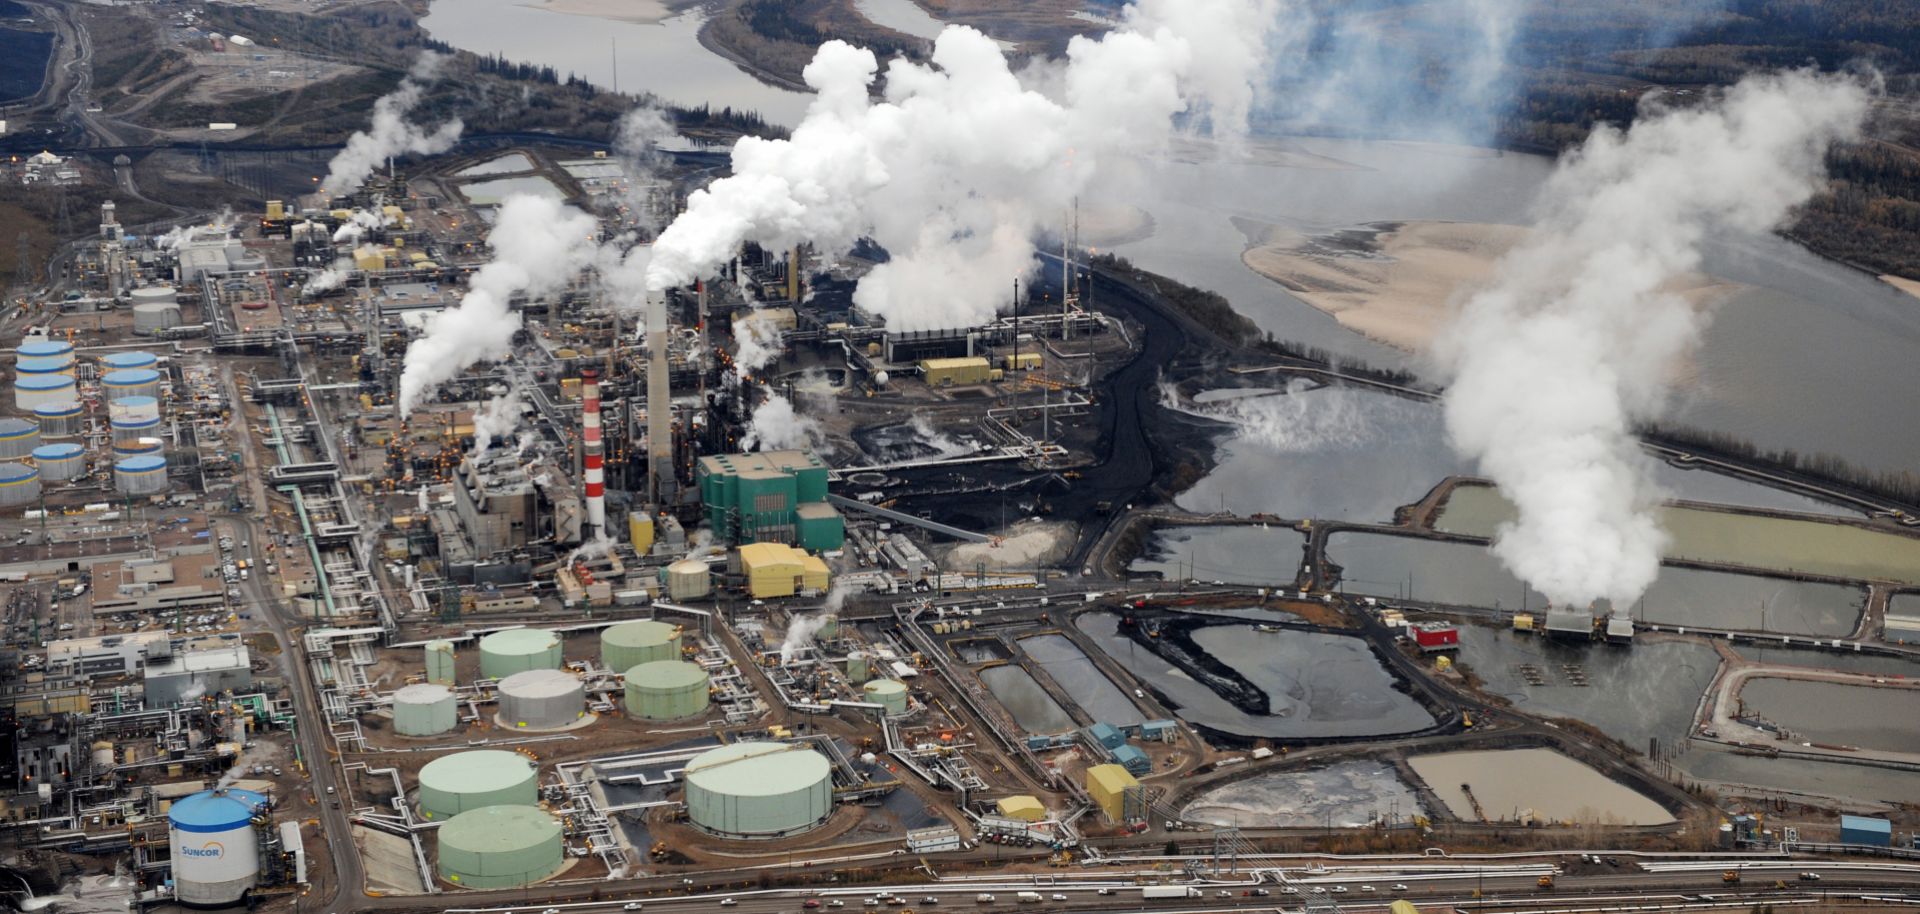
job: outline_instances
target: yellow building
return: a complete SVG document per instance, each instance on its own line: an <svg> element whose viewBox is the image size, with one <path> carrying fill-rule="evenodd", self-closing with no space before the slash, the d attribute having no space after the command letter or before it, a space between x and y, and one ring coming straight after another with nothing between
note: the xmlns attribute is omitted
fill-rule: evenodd
<svg viewBox="0 0 1920 914"><path fill-rule="evenodd" d="M1126 824L1127 814L1131 810L1139 817L1145 813L1144 790L1135 777L1122 766L1117 764L1104 764L1088 768L1086 779L1086 788L1092 799L1115 824ZM1130 805L1129 794L1134 797Z"/></svg>
<svg viewBox="0 0 1920 914"><path fill-rule="evenodd" d="M1421 914L1420 910L1410 902L1403 899L1394 901L1390 906L1390 914Z"/></svg>
<svg viewBox="0 0 1920 914"><path fill-rule="evenodd" d="M1021 795L1004 798L998 801L997 810L1000 815L1009 818L1032 822L1043 820L1046 816L1046 808L1038 798L1030 795Z"/></svg>
<svg viewBox="0 0 1920 914"><path fill-rule="evenodd" d="M629 532L630 544L637 554L644 556L650 552L654 543L655 535L654 523L652 517L644 511L636 511L629 513Z"/></svg>
<svg viewBox="0 0 1920 914"><path fill-rule="evenodd" d="M739 548L741 568L747 577L749 594L755 598L789 597L804 591L825 592L829 586L829 570L823 560L787 545L776 543L753 543Z"/></svg>
<svg viewBox="0 0 1920 914"><path fill-rule="evenodd" d="M1041 353L1034 351L1022 351L1016 354L1010 354L1003 357L1003 367L1008 370L1030 370L1044 368L1044 359Z"/></svg>
<svg viewBox="0 0 1920 914"><path fill-rule="evenodd" d="M934 387L944 387L981 384L989 381L994 373L990 363L985 357L968 357L964 358L942 358L922 360L919 367L927 384Z"/></svg>

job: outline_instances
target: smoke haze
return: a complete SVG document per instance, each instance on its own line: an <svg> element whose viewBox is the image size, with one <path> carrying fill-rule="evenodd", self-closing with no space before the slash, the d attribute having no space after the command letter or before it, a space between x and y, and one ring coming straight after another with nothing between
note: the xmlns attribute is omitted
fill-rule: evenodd
<svg viewBox="0 0 1920 914"><path fill-rule="evenodd" d="M1632 430L1660 413L1672 366L1693 348L1708 317L1670 289L1672 281L1699 266L1701 241L1710 233L1768 231L1823 186L1823 155L1830 144L1859 136L1871 93L1847 78L1790 72L1749 77L1707 104L1682 110L1649 110L1627 131L1598 128L1583 147L1567 156L1544 186L1532 237L1501 260L1489 285L1465 300L1455 321L1436 344L1436 355L1451 377L1445 403L1449 435L1462 455L1473 458L1519 509L1518 521L1501 527L1493 549L1508 567L1559 605L1583 606L1599 597L1623 606L1638 598L1657 576L1665 537L1649 509L1659 498Z"/></svg>
<svg viewBox="0 0 1920 914"><path fill-rule="evenodd" d="M346 145L329 163L329 171L321 187L329 194L347 194L358 190L370 175L390 157L405 154L429 155L444 152L457 142L464 128L463 122L456 117L430 132L408 120L408 116L421 100L426 86L432 82L445 58L439 54L423 53L395 90L375 102L372 121L367 129L353 134Z"/></svg>

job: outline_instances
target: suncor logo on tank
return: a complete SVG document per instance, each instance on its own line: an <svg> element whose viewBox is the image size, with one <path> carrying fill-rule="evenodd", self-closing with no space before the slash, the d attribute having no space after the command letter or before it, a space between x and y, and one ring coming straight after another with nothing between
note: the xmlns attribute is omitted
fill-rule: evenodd
<svg viewBox="0 0 1920 914"><path fill-rule="evenodd" d="M216 858L224 856L224 846L219 842L209 842L199 848L189 847L182 847L180 852L184 855L191 857Z"/></svg>

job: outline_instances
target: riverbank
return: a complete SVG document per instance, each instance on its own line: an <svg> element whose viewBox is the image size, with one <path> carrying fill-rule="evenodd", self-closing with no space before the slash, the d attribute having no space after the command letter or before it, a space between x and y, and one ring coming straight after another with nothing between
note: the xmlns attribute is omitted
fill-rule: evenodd
<svg viewBox="0 0 1920 914"><path fill-rule="evenodd" d="M698 5L697 0L611 0L530 0L522 5L549 12L649 25L658 23Z"/></svg>

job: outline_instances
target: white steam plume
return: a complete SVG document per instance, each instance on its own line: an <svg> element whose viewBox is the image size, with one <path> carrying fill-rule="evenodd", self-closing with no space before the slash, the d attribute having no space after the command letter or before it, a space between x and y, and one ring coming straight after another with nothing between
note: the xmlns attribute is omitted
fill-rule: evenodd
<svg viewBox="0 0 1920 914"><path fill-rule="evenodd" d="M780 648L781 663L790 663L797 652L813 643L819 631L835 621L836 616L826 612L821 612L813 615L793 615Z"/></svg>
<svg viewBox="0 0 1920 914"><path fill-rule="evenodd" d="M1559 605L1583 606L1599 597L1629 605L1656 579L1665 537L1649 507L1658 499L1633 435L1634 425L1659 414L1672 364L1694 346L1706 318L1670 288L1673 280L1699 267L1701 242L1710 233L1767 231L1822 187L1827 146L1859 135L1871 94L1856 81L1804 72L1749 77L1710 103L1685 110L1648 111L1627 133L1602 127L1561 163L1545 187L1533 236L1501 260L1490 285L1470 297L1436 349L1451 378L1445 402L1449 434L1460 453L1476 459L1519 509L1518 521L1502 526L1493 549L1514 572Z"/></svg>
<svg viewBox="0 0 1920 914"><path fill-rule="evenodd" d="M348 194L360 189L370 174L392 156L406 154L430 155L444 152L456 143L464 128L463 122L456 117L430 132L408 121L407 116L420 102L426 85L432 82L445 58L439 54L423 53L394 91L376 101L372 121L367 129L353 134L346 145L329 163L329 172L322 185L323 191L330 194Z"/></svg>
<svg viewBox="0 0 1920 914"><path fill-rule="evenodd" d="M510 298L519 291L536 297L556 290L592 261L596 250L593 238L596 227L594 219L548 198L530 195L513 195L503 203L487 240L495 258L475 273L458 307L434 314L426 323L426 335L409 345L401 378L399 408L403 417L411 413L429 390L447 381L471 365L510 354L511 340L521 325L520 315L510 309Z"/></svg>
<svg viewBox="0 0 1920 914"><path fill-rule="evenodd" d="M798 414L789 400L783 396L769 392L766 401L755 409L741 443L743 450L781 450L810 448L821 438L822 430L818 421Z"/></svg>
<svg viewBox="0 0 1920 914"><path fill-rule="evenodd" d="M1013 281L1033 271L1032 238L1086 187L1103 155L1153 150L1171 135L1176 117L1185 113L1225 138L1243 131L1279 0L1144 0L1127 8L1121 28L1098 39L1074 38L1064 63L1032 74L1049 92L1022 84L993 40L972 29L949 25L937 39L929 65L894 59L887 67L883 100L868 97L880 66L872 53L835 40L822 45L802 75L818 94L790 140L742 139L733 149L733 174L690 196L686 210L657 240L646 280L655 291L687 283L723 263L747 239L777 251L810 241L830 258L869 236L892 255L858 286L854 302L900 331L967 326L988 320L1007 302Z"/></svg>
<svg viewBox="0 0 1920 914"><path fill-rule="evenodd" d="M473 455L483 455L496 439L503 439L512 433L518 424L522 410L522 404L518 391L508 391L492 397L473 417L474 436Z"/></svg>
<svg viewBox="0 0 1920 914"><path fill-rule="evenodd" d="M760 311L751 311L735 320L733 324L736 347L733 363L735 373L743 381L751 379L754 373L777 360L782 351L780 331L773 320Z"/></svg>
<svg viewBox="0 0 1920 914"><path fill-rule="evenodd" d="M336 269L328 268L317 273L311 274L303 286L303 292L308 295L317 295L340 288L344 284L346 277L344 273Z"/></svg>

